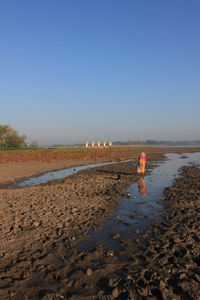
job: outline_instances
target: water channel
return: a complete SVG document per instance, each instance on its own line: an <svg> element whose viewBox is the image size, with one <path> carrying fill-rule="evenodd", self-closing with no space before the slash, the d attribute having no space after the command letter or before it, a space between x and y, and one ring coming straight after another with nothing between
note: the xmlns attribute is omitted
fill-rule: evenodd
<svg viewBox="0 0 200 300"><path fill-rule="evenodd" d="M46 183L49 181L54 180L65 178L71 175L73 175L77 173L82 170L90 169L92 168L99 167L116 163L118 162L104 162L106 163L101 163L91 164L80 166L69 168L59 170L55 171L48 172L39 176L32 177L19 182L17 182L9 186L9 188L24 187L33 186ZM123 161L120 163L131 161L131 159Z"/></svg>
<svg viewBox="0 0 200 300"><path fill-rule="evenodd" d="M98 231L91 229L88 234L88 240L79 243L78 248L81 251L86 251L90 247L97 243L101 242L104 243L104 248L116 251L120 250L120 240L111 238L116 234L120 234L120 237L125 238L129 237L136 232L143 233L146 231L147 227L155 221L161 221L161 217L157 213L162 209L162 205L157 202L165 197L164 196L163 192L165 188L171 186L174 179L178 176L178 172L181 167L186 165L193 164L200 166L200 152L195 153L177 154L166 154L167 159L154 168L149 176L142 177L135 183L129 186L126 194L130 197L124 197L114 214L113 218L104 222L102 228Z"/></svg>
<svg viewBox="0 0 200 300"><path fill-rule="evenodd" d="M172 185L174 179L178 176L178 172L181 167L191 164L194 164L200 168L200 152L195 153L177 154L171 153L166 155L166 160L159 163L151 172L149 176L142 177L135 183L130 185L126 192L130 196L128 197L124 196L112 218L104 222L100 230L95 230L91 229L88 233L88 239L79 243L78 250L82 251L86 251L93 245L100 242L104 244L105 249L116 250L116 251L120 249L120 240L111 238L118 233L123 238L129 237L136 232L142 233L146 231L147 227L155 221L161 221L161 217L157 213L162 209L162 205L158 203L159 200L164 198L163 190L171 185ZM82 170L103 166L116 163L117 162L107 162L69 168L46 173L42 175L24 180L14 184L9 188L32 186L48 182L49 181L64 178L77 173ZM126 162L131 160L121 161Z"/></svg>

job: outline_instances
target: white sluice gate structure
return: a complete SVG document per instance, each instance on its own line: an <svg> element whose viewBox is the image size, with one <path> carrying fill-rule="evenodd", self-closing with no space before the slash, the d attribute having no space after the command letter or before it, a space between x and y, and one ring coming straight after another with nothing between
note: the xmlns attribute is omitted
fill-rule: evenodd
<svg viewBox="0 0 200 300"><path fill-rule="evenodd" d="M99 142L90 142L86 141L85 146L87 148L110 148L112 147L112 143L111 141L109 142L104 142L106 141L102 142L97 141Z"/></svg>

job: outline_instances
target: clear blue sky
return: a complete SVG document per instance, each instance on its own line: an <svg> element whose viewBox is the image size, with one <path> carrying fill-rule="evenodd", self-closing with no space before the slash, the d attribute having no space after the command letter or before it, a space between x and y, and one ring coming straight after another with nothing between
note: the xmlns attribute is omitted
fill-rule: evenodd
<svg viewBox="0 0 200 300"><path fill-rule="evenodd" d="M194 0L79 0L14 0L6 1L0 0L0 124L9 124L21 134L26 134L29 141L36 140L42 145L50 145L59 143L66 144L80 142L87 140L168 139L173 140L200 139L200 0Z"/></svg>

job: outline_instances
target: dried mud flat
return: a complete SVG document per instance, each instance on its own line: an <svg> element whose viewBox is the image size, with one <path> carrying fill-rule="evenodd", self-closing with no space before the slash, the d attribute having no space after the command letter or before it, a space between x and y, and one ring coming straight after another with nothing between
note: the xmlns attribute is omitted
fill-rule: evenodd
<svg viewBox="0 0 200 300"><path fill-rule="evenodd" d="M161 224L154 224L153 229L142 236L139 234L126 240L121 240L122 250L118 253L104 250L101 244L94 246L87 252L78 252L75 245L87 235L88 230L92 227L97 229L103 221L112 215L114 209L120 201L123 190L138 178L135 172L135 166L133 162L129 162L83 171L73 176L38 186L8 190L9 189L0 189L0 238L1 242L0 255L0 299L146 299L200 299L200 238L199 234L200 222L200 170L194 167L184 167L181 176L172 186L166 190L166 198L163 203L165 207L162 212L164 219ZM149 167L153 166L149 158ZM158 155L154 160L162 158Z"/></svg>

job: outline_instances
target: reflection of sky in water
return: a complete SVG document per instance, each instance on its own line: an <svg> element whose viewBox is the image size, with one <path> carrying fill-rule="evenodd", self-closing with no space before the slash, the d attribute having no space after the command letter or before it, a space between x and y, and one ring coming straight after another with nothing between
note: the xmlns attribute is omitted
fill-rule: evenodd
<svg viewBox="0 0 200 300"><path fill-rule="evenodd" d="M118 232L124 238L129 237L138 230L141 233L145 232L145 228L154 221L160 221L161 217L156 216L156 212L160 211L162 207L157 201L163 198L163 190L172 184L173 180L178 174L179 168L194 162L197 166L200 162L200 151L195 153L187 153L186 155L172 154L166 154L167 160L160 163L160 165L154 168L149 176L145 176L145 184L146 192L145 196L140 193L137 182L133 184L127 189L127 193L130 193L130 198L123 197L123 198L116 211L113 218L104 222L101 230L97 231L89 230L89 240L80 243L78 247L79 250L85 250L92 245L98 242L105 242L105 248L116 250L120 248L120 244L118 240L113 240L112 236Z"/></svg>
<svg viewBox="0 0 200 300"><path fill-rule="evenodd" d="M46 183L51 180L55 180L64 178L77 173L82 170L90 169L93 168L107 165L117 163L115 162L107 162L103 163L91 164L87 165L68 168L56 171L48 172L42 175L34 177L21 181L10 186L8 187L12 188L17 187L22 187L33 186ZM124 162L132 161L131 159L129 160L121 161Z"/></svg>

